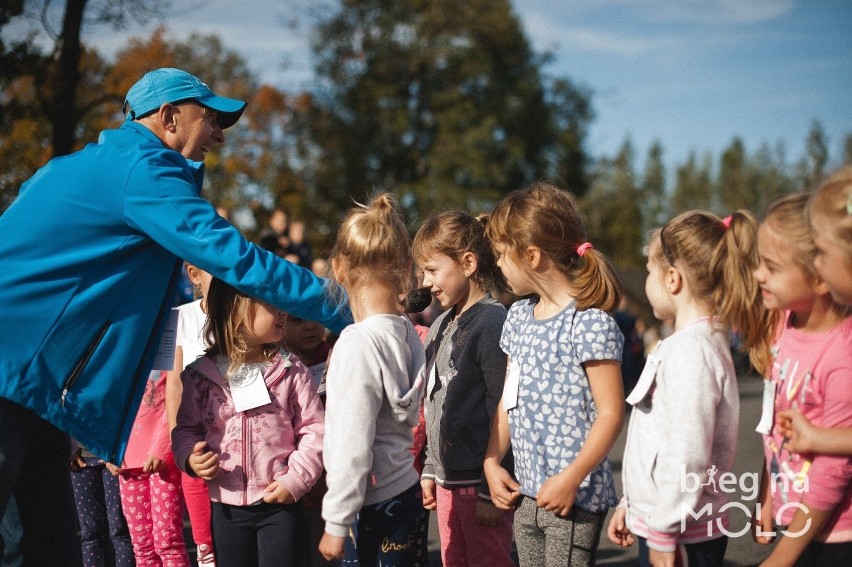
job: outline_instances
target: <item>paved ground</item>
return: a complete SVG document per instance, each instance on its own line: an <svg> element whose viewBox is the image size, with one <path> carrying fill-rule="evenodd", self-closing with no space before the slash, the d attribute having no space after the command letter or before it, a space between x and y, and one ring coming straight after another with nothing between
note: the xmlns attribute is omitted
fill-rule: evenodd
<svg viewBox="0 0 852 567"><path fill-rule="evenodd" d="M740 379L740 395L741 401L739 437L735 467L735 474L739 480L746 473L760 473L763 461L760 437L753 431L760 415L762 384L759 378L748 376ZM772 548L758 545L752 541L750 533L746 531L742 536L730 538L726 555L726 565L733 567L749 567L758 565L768 554ZM606 566L631 566L636 564L637 552L635 548L622 549L611 544L604 533L598 553L598 564ZM611 453L611 461L616 478L616 486L620 495L622 491L621 476L621 457L623 453L627 423L625 419L625 426ZM431 515L429 546L430 554L430 565L433 567L441 565L435 513ZM736 533L744 529L749 518L742 509L730 509L731 517L731 532ZM739 490L731 496L731 502L740 502L749 510L753 509L754 501L749 499L750 485L746 485L746 494ZM191 535L187 527L185 532L190 549L190 556L194 563L195 550L191 542Z"/></svg>

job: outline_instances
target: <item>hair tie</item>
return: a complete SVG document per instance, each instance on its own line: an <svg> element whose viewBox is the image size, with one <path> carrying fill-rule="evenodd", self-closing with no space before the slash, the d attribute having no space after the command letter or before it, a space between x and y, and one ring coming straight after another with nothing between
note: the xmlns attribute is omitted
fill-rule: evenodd
<svg viewBox="0 0 852 567"><path fill-rule="evenodd" d="M588 241L583 243L577 247L576 252L579 257L583 257L585 255L586 251L593 248L593 245L589 242Z"/></svg>
<svg viewBox="0 0 852 567"><path fill-rule="evenodd" d="M724 225L725 229L729 229L732 219L732 215L729 215L722 219L722 224Z"/></svg>

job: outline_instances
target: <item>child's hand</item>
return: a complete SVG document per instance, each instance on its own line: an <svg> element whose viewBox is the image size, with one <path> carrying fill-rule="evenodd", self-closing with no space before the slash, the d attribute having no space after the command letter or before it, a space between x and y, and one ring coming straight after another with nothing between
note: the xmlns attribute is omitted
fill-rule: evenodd
<svg viewBox="0 0 852 567"><path fill-rule="evenodd" d="M290 504L295 503L295 499L285 486L277 481L273 481L270 485L267 486L265 490L267 493L263 498L264 502L269 503Z"/></svg>
<svg viewBox="0 0 852 567"><path fill-rule="evenodd" d="M663 552L652 549L649 548L649 563L654 567L675 567L676 561L676 554L674 551L670 552Z"/></svg>
<svg viewBox="0 0 852 567"><path fill-rule="evenodd" d="M760 511L755 510L753 514L752 527L752 536L754 541L759 544L766 545L771 543L775 540L773 518L773 508L770 495L770 502L761 502ZM767 534L772 533L772 535Z"/></svg>
<svg viewBox="0 0 852 567"><path fill-rule="evenodd" d="M495 506L502 510L510 510L514 509L514 503L521 495L519 490L520 486L518 482L513 479L506 469L498 464L492 464L487 460L484 466L487 481L491 494L492 501Z"/></svg>
<svg viewBox="0 0 852 567"><path fill-rule="evenodd" d="M341 560L344 556L344 538L333 536L327 533L324 533L318 547L321 554L322 554L326 561Z"/></svg>
<svg viewBox="0 0 852 567"><path fill-rule="evenodd" d="M568 473L568 468L561 472L552 476L545 480L536 496L536 503L539 508L550 511L559 516L567 516L572 508L578 486L571 478Z"/></svg>
<svg viewBox="0 0 852 567"><path fill-rule="evenodd" d="M155 473L161 471L165 466L165 462L154 456L148 456L142 467L142 473Z"/></svg>
<svg viewBox="0 0 852 567"><path fill-rule="evenodd" d="M779 412L776 420L780 433L787 439L785 446L790 450L797 453L809 453L814 451L815 438L818 433L816 428L802 415L797 411L792 409Z"/></svg>
<svg viewBox="0 0 852 567"><path fill-rule="evenodd" d="M77 449L72 456L70 463L70 467L73 472L77 472L81 470L87 466L84 460L81 455L82 449Z"/></svg>
<svg viewBox="0 0 852 567"><path fill-rule="evenodd" d="M198 477L208 481L214 479L218 474L220 469L219 464L219 455L209 450L206 441L199 441L193 446L193 451L187 459L187 468L191 469Z"/></svg>
<svg viewBox="0 0 852 567"><path fill-rule="evenodd" d="M625 519L626 517L626 508L619 506L615 510L608 526L607 533L608 537L613 544L623 547L628 547L632 546L634 542L634 538L631 531L627 528Z"/></svg>
<svg viewBox="0 0 852 567"><path fill-rule="evenodd" d="M422 490L422 495L423 507L428 510L435 510L437 505L436 502L435 490L436 484L434 480L428 479L422 479L420 482Z"/></svg>
<svg viewBox="0 0 852 567"><path fill-rule="evenodd" d="M123 469L111 463L107 462L104 462L105 466L110 472L113 476L118 476L123 473Z"/></svg>
<svg viewBox="0 0 852 567"><path fill-rule="evenodd" d="M475 507L475 520L478 525L490 527L495 527L500 525L504 520L504 511L498 508L494 504L478 498Z"/></svg>

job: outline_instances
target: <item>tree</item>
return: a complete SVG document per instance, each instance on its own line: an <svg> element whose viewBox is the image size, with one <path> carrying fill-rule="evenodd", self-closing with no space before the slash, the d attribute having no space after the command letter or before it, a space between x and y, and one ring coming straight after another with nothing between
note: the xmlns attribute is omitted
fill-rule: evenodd
<svg viewBox="0 0 852 567"><path fill-rule="evenodd" d="M828 142L827 137L820 121L815 119L812 123L811 128L806 139L806 156L797 164L797 175L799 186L804 190L813 189L825 175L825 168L828 161Z"/></svg>
<svg viewBox="0 0 852 567"><path fill-rule="evenodd" d="M748 208L753 204L752 194L749 185L748 157L742 139L736 136L723 152L720 160L716 194L719 198L720 203L714 203L716 209L722 212Z"/></svg>
<svg viewBox="0 0 852 567"><path fill-rule="evenodd" d="M700 164L694 150L689 155L686 162L677 168L675 184L672 200L672 209L671 214L675 215L691 209L709 209L713 201L712 160L709 154L705 154Z"/></svg>
<svg viewBox="0 0 852 567"><path fill-rule="evenodd" d="M316 73L323 85L311 115L313 185L320 207L341 210L377 188L388 188L398 192L411 220L452 205L474 211L487 207L507 192L543 177L567 176L557 181L581 195L585 190L583 139L591 111L587 95L565 80L547 80L538 69L544 60L534 55L507 0L437 1L402 0L343 1L338 12L318 25L314 42Z"/></svg>
<svg viewBox="0 0 852 567"><path fill-rule="evenodd" d="M667 204L666 181L666 172L663 160L663 148L659 140L655 140L650 147L647 155L645 167L640 188L640 203L643 233L646 233L652 229L662 225L666 220L669 213Z"/></svg>
<svg viewBox="0 0 852 567"><path fill-rule="evenodd" d="M64 155L76 149L88 115L113 98L115 94L99 89L105 65L97 54L86 49L81 40L85 26L107 23L119 27L129 19L141 21L167 7L170 0L65 0L63 10L50 0L8 0L0 3L0 28L14 20L29 20L29 30L24 38L8 45L0 40L0 77L4 95L0 101L0 155L5 163L16 164L0 176L0 212L10 204L21 183L50 157ZM49 46L45 51L36 40L40 37L48 39ZM26 140L38 140L35 144Z"/></svg>
<svg viewBox="0 0 852 567"><path fill-rule="evenodd" d="M604 251L617 267L624 268L637 268L644 265L642 250L644 242L642 210L641 211L642 192L636 181L634 170L634 149L629 138L624 141L614 160L601 159L598 163L593 178L592 187L587 197L583 200L584 208L588 215L589 232L597 247Z"/></svg>

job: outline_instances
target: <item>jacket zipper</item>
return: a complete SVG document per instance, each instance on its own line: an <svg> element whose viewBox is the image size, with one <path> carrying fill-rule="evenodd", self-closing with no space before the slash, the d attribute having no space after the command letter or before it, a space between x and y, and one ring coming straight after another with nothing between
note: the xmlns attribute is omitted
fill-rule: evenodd
<svg viewBox="0 0 852 567"><path fill-rule="evenodd" d="M242 422L242 440L243 444L242 451L242 465L244 486L243 497L243 504L244 506L248 505L248 480L247 457L248 436L246 427L247 425L247 419L245 412L241 412Z"/></svg>
<svg viewBox="0 0 852 567"><path fill-rule="evenodd" d="M111 325L111 321L107 320L101 328L98 333L86 349L81 357L64 383L61 395L60 405L64 408L67 394L78 378L82 374L83 370L99 345L107 331Z"/></svg>

